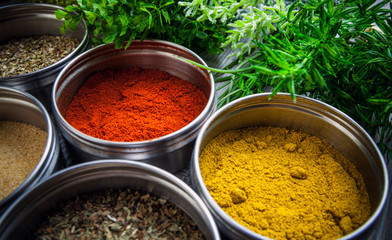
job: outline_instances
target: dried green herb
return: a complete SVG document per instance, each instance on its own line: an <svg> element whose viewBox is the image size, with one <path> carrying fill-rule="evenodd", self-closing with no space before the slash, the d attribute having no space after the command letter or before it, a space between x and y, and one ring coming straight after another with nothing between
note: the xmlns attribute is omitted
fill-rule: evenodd
<svg viewBox="0 0 392 240"><path fill-rule="evenodd" d="M204 239L203 234L198 230L196 225L193 220L175 205L165 199L142 193L128 189L124 190L114 189L104 191L81 195L60 205L58 209L50 215L35 233L35 239L45 240L54 239Z"/></svg>
<svg viewBox="0 0 392 240"><path fill-rule="evenodd" d="M49 66L61 60L71 53L79 45L79 41L75 38L72 38L68 36L55 36L43 35L41 36L27 37L19 39L13 39L0 46L0 65L1 73L0 78L17 76L36 71Z"/></svg>

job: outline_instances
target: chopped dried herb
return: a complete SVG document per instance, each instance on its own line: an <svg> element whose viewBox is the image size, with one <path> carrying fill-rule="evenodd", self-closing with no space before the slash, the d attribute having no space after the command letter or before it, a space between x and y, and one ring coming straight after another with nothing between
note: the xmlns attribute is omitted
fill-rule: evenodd
<svg viewBox="0 0 392 240"><path fill-rule="evenodd" d="M180 209L175 205L165 199L156 197L148 193L144 194L128 189L124 190L116 189L111 189L104 191L91 193L82 195L59 205L58 209L48 216L47 220L43 222L35 234L34 239L46 240L55 239L204 239L203 232L199 231L194 221Z"/></svg>
<svg viewBox="0 0 392 240"><path fill-rule="evenodd" d="M0 65L1 73L0 78L17 76L39 70L49 66L61 60L71 53L80 44L78 39L67 36L55 36L43 35L41 36L27 37L19 39L13 39L0 46Z"/></svg>

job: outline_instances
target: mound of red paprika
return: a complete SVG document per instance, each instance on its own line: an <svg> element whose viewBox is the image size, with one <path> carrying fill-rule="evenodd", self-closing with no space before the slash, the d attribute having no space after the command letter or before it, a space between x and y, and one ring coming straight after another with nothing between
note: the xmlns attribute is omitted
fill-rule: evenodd
<svg viewBox="0 0 392 240"><path fill-rule="evenodd" d="M201 90L193 84L163 71L155 69L129 68L109 69L95 73L85 82L75 95L66 112L65 119L75 128L84 133L93 137L110 141L127 142L141 141L155 139L179 130L195 119L205 108L207 99Z"/></svg>

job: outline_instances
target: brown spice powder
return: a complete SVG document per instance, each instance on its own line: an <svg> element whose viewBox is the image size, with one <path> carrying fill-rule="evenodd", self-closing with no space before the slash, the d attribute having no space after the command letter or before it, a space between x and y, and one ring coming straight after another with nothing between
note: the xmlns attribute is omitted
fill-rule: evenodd
<svg viewBox="0 0 392 240"><path fill-rule="evenodd" d="M0 121L0 169L2 170L0 174L0 184L1 188L0 193L0 201L6 197L11 193L24 181L37 165L46 146L47 132L29 124L11 121Z"/></svg>

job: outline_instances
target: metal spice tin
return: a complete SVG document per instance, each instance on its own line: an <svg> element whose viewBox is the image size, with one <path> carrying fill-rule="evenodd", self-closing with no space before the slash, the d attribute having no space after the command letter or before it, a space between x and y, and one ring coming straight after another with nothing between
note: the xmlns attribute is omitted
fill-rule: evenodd
<svg viewBox="0 0 392 240"><path fill-rule="evenodd" d="M42 4L34 4L22 3L20 4L14 4L0 7L0 28L2 31L0 37L0 43L4 43L12 39L16 39L24 37L28 37L46 35L53 35L57 36L62 35L60 31L60 26L64 23L56 18L54 12L58 9L64 9L58 5ZM61 70L69 61L90 47L91 43L88 34L87 26L83 20L77 26L74 31L68 31L65 35L78 39L80 43L70 54L59 61L45 68L32 72L17 76L0 78L0 85L15 88L30 93L43 103L46 108L50 111L51 103L51 99L50 95L54 81Z"/></svg>
<svg viewBox="0 0 392 240"><path fill-rule="evenodd" d="M54 126L48 113L44 107L36 98L29 94L15 89L0 86L0 120L7 121L16 121L30 124L46 131L47 135L46 146L39 162L24 182L16 189L4 199L0 201L0 213L6 209L11 204L24 192L52 174L60 167L59 156L60 149L58 137Z"/></svg>
<svg viewBox="0 0 392 240"><path fill-rule="evenodd" d="M220 239L218 229L211 214L200 198L189 186L173 175L161 169L151 165L134 161L110 159L110 160L93 161L72 166L58 172L26 193L16 202L10 208L0 219L0 239L26 239L34 233L41 222L45 219L47 214L54 210L60 202L71 199L82 194L86 194L107 189L126 188L141 192L150 193L155 196L163 198L173 203L186 213L195 222L199 229L204 235L206 239L212 240L216 240Z"/></svg>
<svg viewBox="0 0 392 240"><path fill-rule="evenodd" d="M266 237L251 231L233 220L213 199L203 181L199 165L199 157L206 144L221 133L227 130L255 126L266 126L298 129L324 139L353 162L364 179L369 195L371 207L371 216L362 226L341 239L367 239L372 233L371 228L379 218L386 201L389 184L387 168L382 155L371 137L367 134L363 128L348 116L335 108L318 100L302 96L296 96L296 103L292 101L290 94L280 93L270 99L270 93L252 95L239 99L228 104L213 114L201 129L196 141L191 163L191 174L192 186L201 197L213 215L221 232L229 239L266 239Z"/></svg>
<svg viewBox="0 0 392 240"><path fill-rule="evenodd" d="M126 159L149 163L174 173L188 166L196 137L199 130L215 109L215 86L212 74L178 57L187 58L205 65L204 61L197 55L190 50L177 44L165 41L155 40L148 40L140 41L134 40L127 49L115 49L114 44L105 44L89 50L79 56L69 63L60 73L54 84L52 97L53 103L53 113L60 130L66 141L70 158L82 162L100 159ZM124 67L138 67L148 69L157 69L190 82L195 85L203 92L207 99L207 105L198 117L184 127L170 134L155 139L136 142L121 142L107 141L89 136L72 127L64 118L65 113L73 97L92 73L106 69L115 69Z"/></svg>

